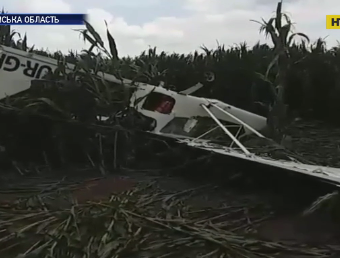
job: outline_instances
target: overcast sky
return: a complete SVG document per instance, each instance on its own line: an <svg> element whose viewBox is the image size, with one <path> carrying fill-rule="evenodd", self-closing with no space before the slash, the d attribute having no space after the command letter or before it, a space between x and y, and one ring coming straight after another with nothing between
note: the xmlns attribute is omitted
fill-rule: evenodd
<svg viewBox="0 0 340 258"><path fill-rule="evenodd" d="M3 0L2 4L8 12L19 13L88 13L92 24L105 39L105 27L104 20L108 21L111 34L115 37L120 55L136 55L150 46L157 46L159 50L164 50L170 52L190 52L198 48L203 44L210 48L215 47L217 40L220 44L231 45L246 41L250 46L260 40L264 42L264 36L258 33L259 25L250 21L252 19L258 20L262 17L267 19L273 15L276 7L276 0L127 0ZM335 46L340 38L340 30L326 30L326 23L325 18L327 14L340 14L340 0L285 0L283 9L294 19L296 31L306 33L312 41L320 37L327 37L328 46ZM27 32L30 45L47 48L52 51L57 50L66 51L70 49L77 50L83 49L84 45L77 32L71 30L77 26L13 26L15 30L21 33Z"/></svg>

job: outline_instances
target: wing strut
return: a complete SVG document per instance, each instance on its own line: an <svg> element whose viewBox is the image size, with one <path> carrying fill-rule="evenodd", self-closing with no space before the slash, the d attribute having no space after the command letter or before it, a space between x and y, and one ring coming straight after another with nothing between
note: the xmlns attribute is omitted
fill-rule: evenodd
<svg viewBox="0 0 340 258"><path fill-rule="evenodd" d="M243 144L227 129L216 117L209 109L206 105L202 104L201 105L201 106L207 113L216 123L231 139L232 141L236 143L241 150L248 156L251 156L251 154Z"/></svg>
<svg viewBox="0 0 340 258"><path fill-rule="evenodd" d="M250 131L258 136L262 138L266 138L265 137L253 128L243 121L231 114L227 111L216 105L217 104L210 103L210 105L214 107L223 113L227 115L236 121L241 124Z"/></svg>

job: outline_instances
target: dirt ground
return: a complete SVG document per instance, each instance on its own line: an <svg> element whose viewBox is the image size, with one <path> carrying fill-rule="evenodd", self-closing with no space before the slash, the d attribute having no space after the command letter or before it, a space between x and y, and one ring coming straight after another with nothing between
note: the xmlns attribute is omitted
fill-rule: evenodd
<svg viewBox="0 0 340 258"><path fill-rule="evenodd" d="M340 168L340 132L339 127L330 125L320 121L299 121L294 124L288 129L287 133L292 136L293 140L292 149L301 155L302 155L308 160L320 165L335 167Z"/></svg>
<svg viewBox="0 0 340 258"><path fill-rule="evenodd" d="M269 196L262 194L255 194L243 193L238 189L229 189L222 186L199 182L193 182L179 177L151 176L144 172L124 173L103 178L98 177L99 175L92 170L85 182L83 177L65 178L58 177L40 178L39 181L50 184L55 183L54 188L71 187L72 196L81 204L90 201L98 201L108 199L111 195L132 189L139 183L150 183L155 188L161 189L171 195L185 195L184 202L197 210L206 209L216 210L221 222L226 223L229 231L239 234L266 241L282 243L291 243L304 246L314 246L316 250L326 250L330 254L340 254L340 243L338 239L339 224L332 222L331 218L324 214L317 214L305 217L302 213L304 207L296 208L289 204L281 206L280 210L275 210L271 204L276 201L289 202L278 196ZM27 178L24 184L16 184L16 188L2 189L0 197L0 206L6 205L20 198L24 198L40 190L42 185L37 184L37 178ZM309 257L296 253L291 256L285 255L276 257ZM55 205L61 208L64 204L61 200L54 200ZM30 186L32 192L27 192ZM20 188L23 191L20 195Z"/></svg>

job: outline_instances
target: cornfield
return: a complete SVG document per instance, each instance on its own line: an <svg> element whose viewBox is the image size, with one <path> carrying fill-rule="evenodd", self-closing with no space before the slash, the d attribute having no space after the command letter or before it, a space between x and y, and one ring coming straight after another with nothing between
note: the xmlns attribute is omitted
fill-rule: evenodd
<svg viewBox="0 0 340 258"><path fill-rule="evenodd" d="M219 99L232 105L259 113L265 114L261 104L269 105L273 102L274 98L270 88L277 73L274 68L270 73L267 81L260 76L265 74L268 67L274 56L272 48L265 44L260 44L250 47L244 42L239 45L228 49L223 45L211 50L203 48L204 54L197 51L191 54L168 54L164 52L157 52L157 48L151 48L135 58L121 58L121 76L125 78L135 78L137 68L143 71L143 76L138 77L138 81L148 82L154 85L158 85L160 81L164 81L167 86L179 91L187 88L195 84L199 81L203 81L203 77L206 72L212 72L215 76L215 80L201 90L197 95ZM291 110L303 115L307 115L319 119L337 123L338 121L337 115L339 111L339 72L340 46L328 50L324 41L320 38L317 42L309 45L305 44L293 44L289 48L291 63L288 69L287 78L288 84L286 100ZM74 58L74 54L70 54L66 58L70 63ZM48 56L48 54L40 51L34 52ZM109 67L106 72L113 72L113 68ZM58 58L58 53L49 56Z"/></svg>
<svg viewBox="0 0 340 258"><path fill-rule="evenodd" d="M0 164L1 168L0 215L0 254L6 257L82 258L175 257L233 257L329 257L340 254L339 243L310 244L288 241L258 240L257 225L274 216L271 205L253 193L231 196L212 180L211 184L177 189L183 182L175 179L175 190L162 186L165 177L176 174L184 174L199 182L200 172L208 170L216 176L225 170L221 165L214 166L212 155L183 148L143 134L144 118L126 106L134 89L103 81L96 75L100 72L110 73L118 77L165 87L177 91L184 90L200 81L206 84L195 95L218 99L233 105L269 117L281 99L287 107L285 116L339 123L340 99L340 46L328 50L323 39L311 44L303 33L290 33L290 19L280 11L283 3L279 2L275 18L261 22L260 31L273 39L274 47L259 43L249 47L245 42L229 48L219 44L216 49L203 48L190 54L170 54L151 48L134 58L120 57L113 36L107 31L108 47L89 22L79 33L91 44L90 49L77 53L50 53L27 46L27 36L15 41L18 34L8 26L0 26L0 44L57 59L59 63L58 69L39 81L33 81L30 91L0 102ZM241 173L236 169L228 174L227 182L233 182ZM318 200L305 215L313 213L325 202ZM112 180L121 174L138 179L138 183L123 179ZM76 68L70 73L65 72L65 62L76 64ZM337 206L337 192L326 196ZM338 137L337 131L327 130L331 137ZM326 165L339 164L338 160L327 160ZM316 150L300 148L304 155ZM110 117L104 122L98 120L100 116ZM284 87L284 94L280 95L280 87ZM212 76L214 80L207 80L207 76ZM273 124L275 129L282 125Z"/></svg>
<svg viewBox="0 0 340 258"><path fill-rule="evenodd" d="M215 49L209 49L202 47L203 53L198 51L188 54L169 54L158 51L156 47L148 49L135 58L127 58L123 57L119 59L119 64L110 62L106 66L104 71L110 73L119 73L122 77L157 85L162 81L169 87L179 91L187 88L200 81L204 81L204 74L211 71L215 76L215 80L207 84L197 95L216 98L241 108L259 113L267 114L263 106L273 104L274 98L271 87L274 83L278 73L277 67L273 67L264 79L268 67L275 56L274 49L265 44L258 44L249 47L246 42L230 48L220 45ZM289 60L287 67L287 91L286 102L289 106L290 111L296 114L303 115L336 123L338 122L339 102L339 55L340 47L327 48L324 40L320 38L315 42L309 44L306 40L301 43L294 41L288 46ZM13 37L17 34L8 27L2 26L2 34L10 33L10 36L2 36L1 44L6 44L32 51L38 54L58 59L62 56L67 62L76 63L76 52L64 56L60 53L48 53L42 50L28 49L26 41L26 36L21 40L14 42Z"/></svg>

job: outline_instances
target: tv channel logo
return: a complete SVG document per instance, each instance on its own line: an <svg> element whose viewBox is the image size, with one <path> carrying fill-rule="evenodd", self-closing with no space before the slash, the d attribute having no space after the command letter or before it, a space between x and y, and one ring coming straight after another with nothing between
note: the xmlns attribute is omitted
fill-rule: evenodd
<svg viewBox="0 0 340 258"><path fill-rule="evenodd" d="M326 15L326 29L340 29L340 15Z"/></svg>

